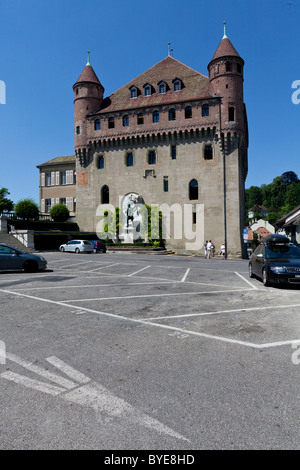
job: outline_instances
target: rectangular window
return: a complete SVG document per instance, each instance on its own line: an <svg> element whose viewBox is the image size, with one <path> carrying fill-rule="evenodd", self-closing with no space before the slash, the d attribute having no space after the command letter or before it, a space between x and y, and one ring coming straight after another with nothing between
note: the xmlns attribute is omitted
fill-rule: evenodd
<svg viewBox="0 0 300 470"><path fill-rule="evenodd" d="M204 104L203 106L202 104L202 117L209 116L209 106L208 104Z"/></svg>
<svg viewBox="0 0 300 470"><path fill-rule="evenodd" d="M156 164L156 152L154 151L150 151L149 154L148 159L148 163L151 164Z"/></svg>
<svg viewBox="0 0 300 470"><path fill-rule="evenodd" d="M133 166L133 155L132 153L128 153L126 156L126 163L127 167L129 167Z"/></svg>
<svg viewBox="0 0 300 470"><path fill-rule="evenodd" d="M66 198L60 198L60 204L66 205Z"/></svg>
<svg viewBox="0 0 300 470"><path fill-rule="evenodd" d="M46 173L46 186L51 186L51 173Z"/></svg>
<svg viewBox="0 0 300 470"><path fill-rule="evenodd" d="M61 185L65 185L66 183L66 171L62 171L60 174L61 178L60 177L61 183Z"/></svg>
<svg viewBox="0 0 300 470"><path fill-rule="evenodd" d="M46 212L49 213L51 209L51 199L47 199L45 200L46 206Z"/></svg>
<svg viewBox="0 0 300 470"><path fill-rule="evenodd" d="M229 107L229 121L235 121L235 108L233 107Z"/></svg>
<svg viewBox="0 0 300 470"><path fill-rule="evenodd" d="M213 152L212 145L205 145L204 150L204 156L205 160L211 160L213 157Z"/></svg>
<svg viewBox="0 0 300 470"><path fill-rule="evenodd" d="M144 123L144 118L143 113L139 113L137 117L137 124L140 125Z"/></svg>
<svg viewBox="0 0 300 470"><path fill-rule="evenodd" d="M164 192L168 192L168 177L164 177L163 182L163 188Z"/></svg>
<svg viewBox="0 0 300 470"><path fill-rule="evenodd" d="M176 159L177 155L177 150L176 145L171 145L171 157L174 161Z"/></svg>

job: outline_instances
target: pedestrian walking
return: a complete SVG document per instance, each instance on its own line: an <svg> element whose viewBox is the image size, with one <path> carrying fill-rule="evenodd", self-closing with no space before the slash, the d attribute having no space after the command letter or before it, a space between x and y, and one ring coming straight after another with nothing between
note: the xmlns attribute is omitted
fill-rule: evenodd
<svg viewBox="0 0 300 470"><path fill-rule="evenodd" d="M215 255L215 246L213 242L211 242L211 257L214 257Z"/></svg>
<svg viewBox="0 0 300 470"><path fill-rule="evenodd" d="M208 246L208 241L206 240L205 244L204 242L204 247L205 259L209 258L208 257L208 251L207 244Z"/></svg>
<svg viewBox="0 0 300 470"><path fill-rule="evenodd" d="M212 243L210 239L208 243L207 243L208 259L212 258L211 257L211 255Z"/></svg>
<svg viewBox="0 0 300 470"><path fill-rule="evenodd" d="M220 249L220 255L222 255L222 259L225 259L226 251L225 243L223 242Z"/></svg>

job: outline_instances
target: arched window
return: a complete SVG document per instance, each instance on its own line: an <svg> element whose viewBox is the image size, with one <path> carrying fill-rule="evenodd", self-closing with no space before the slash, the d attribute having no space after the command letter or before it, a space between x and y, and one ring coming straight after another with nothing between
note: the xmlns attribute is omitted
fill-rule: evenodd
<svg viewBox="0 0 300 470"><path fill-rule="evenodd" d="M129 117L128 115L124 115L123 118L123 127L128 127L129 125Z"/></svg>
<svg viewBox="0 0 300 470"><path fill-rule="evenodd" d="M101 128L100 119L96 119L94 125L94 129L96 130L100 130Z"/></svg>
<svg viewBox="0 0 300 470"><path fill-rule="evenodd" d="M185 109L185 119L189 119L192 118L192 110L191 106L187 106Z"/></svg>
<svg viewBox="0 0 300 470"><path fill-rule="evenodd" d="M108 128L110 129L115 127L114 122L114 118L112 117L110 117L108 121Z"/></svg>
<svg viewBox="0 0 300 470"><path fill-rule="evenodd" d="M195 179L194 179L190 181L189 186L189 200L197 200L198 198L198 181Z"/></svg>
<svg viewBox="0 0 300 470"><path fill-rule="evenodd" d="M176 112L174 108L173 108L169 110L169 121L176 120Z"/></svg>
<svg viewBox="0 0 300 470"><path fill-rule="evenodd" d="M109 204L109 187L106 185L104 185L101 190L101 203L104 204Z"/></svg>
<svg viewBox="0 0 300 470"><path fill-rule="evenodd" d="M153 123L158 123L159 121L159 110L158 112L157 110L153 112Z"/></svg>

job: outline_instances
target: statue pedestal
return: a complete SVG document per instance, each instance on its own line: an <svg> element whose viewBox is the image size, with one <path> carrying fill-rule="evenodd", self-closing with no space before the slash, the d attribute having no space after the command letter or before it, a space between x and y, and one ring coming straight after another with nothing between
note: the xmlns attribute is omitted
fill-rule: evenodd
<svg viewBox="0 0 300 470"><path fill-rule="evenodd" d="M123 242L121 243L133 243L134 241L134 234L135 230L134 227L129 227L127 228L126 228L124 233L122 234Z"/></svg>

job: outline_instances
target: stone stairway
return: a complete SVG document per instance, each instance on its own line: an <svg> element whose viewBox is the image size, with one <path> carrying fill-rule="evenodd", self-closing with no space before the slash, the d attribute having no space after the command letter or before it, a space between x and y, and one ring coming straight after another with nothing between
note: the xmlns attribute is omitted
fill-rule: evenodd
<svg viewBox="0 0 300 470"><path fill-rule="evenodd" d="M22 251L29 253L35 253L35 250L28 248L25 246L17 239L12 235L8 233L2 232L0 232L0 243L3 243L11 246Z"/></svg>

